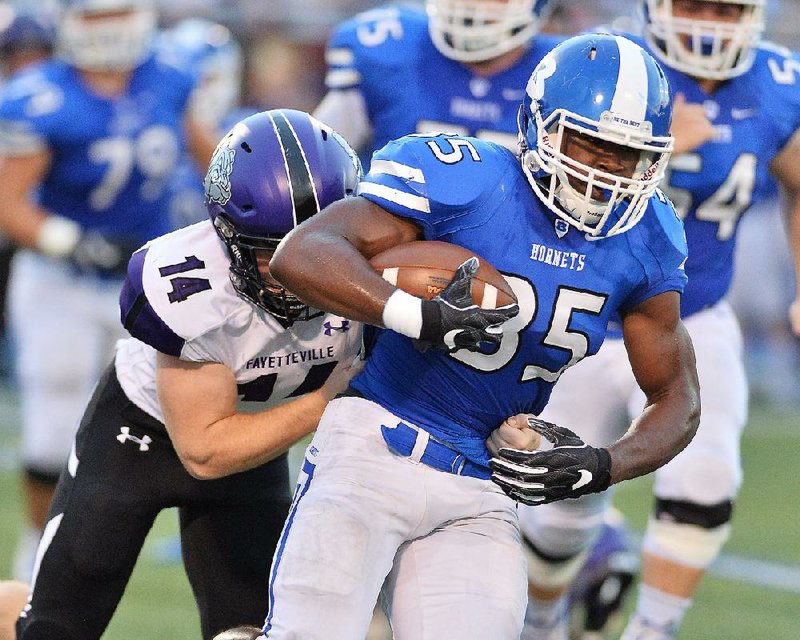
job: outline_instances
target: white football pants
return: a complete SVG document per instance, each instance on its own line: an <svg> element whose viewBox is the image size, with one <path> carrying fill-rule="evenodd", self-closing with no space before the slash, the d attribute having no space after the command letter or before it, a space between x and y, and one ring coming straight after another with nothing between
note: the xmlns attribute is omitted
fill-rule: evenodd
<svg viewBox="0 0 800 640"><path fill-rule="evenodd" d="M266 636L271 640L360 640L365 637L380 589L396 640L517 640L522 628L527 596L527 581L514 502L491 481L448 473L390 452L381 435L380 425L395 426L400 419L366 399L349 397L332 400L310 445L298 482L298 489L274 560Z"/></svg>
<svg viewBox="0 0 800 640"><path fill-rule="evenodd" d="M95 384L112 357L115 342L128 334L121 325L118 298L122 282L77 275L65 264L28 251L19 251L14 258L9 286L9 310L23 425L21 458L23 465L44 473L58 474L68 457L79 422Z"/></svg>

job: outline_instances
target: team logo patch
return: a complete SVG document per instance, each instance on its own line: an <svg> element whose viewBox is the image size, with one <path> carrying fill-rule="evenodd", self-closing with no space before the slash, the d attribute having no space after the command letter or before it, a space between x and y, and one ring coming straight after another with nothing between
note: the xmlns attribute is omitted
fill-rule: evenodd
<svg viewBox="0 0 800 640"><path fill-rule="evenodd" d="M152 442L152 438L148 435L144 435L140 438L130 434L130 427L124 426L120 428L120 434L115 437L123 445L127 440L138 444L140 452L145 452L149 450L149 446Z"/></svg>
<svg viewBox="0 0 800 640"><path fill-rule="evenodd" d="M204 180L205 194L207 201L223 205L227 204L232 196L230 179L232 174L235 151L224 142L218 145L210 161L209 168Z"/></svg>
<svg viewBox="0 0 800 640"><path fill-rule="evenodd" d="M326 321L323 325L325 328L324 334L327 336L331 336L333 331L337 331L346 332L350 329L350 321L346 319L343 319L341 325L337 326L333 325L330 321Z"/></svg>
<svg viewBox="0 0 800 640"><path fill-rule="evenodd" d="M563 238L567 233L569 229L569 226L567 222L561 219L556 219L554 225L555 231L558 237Z"/></svg>

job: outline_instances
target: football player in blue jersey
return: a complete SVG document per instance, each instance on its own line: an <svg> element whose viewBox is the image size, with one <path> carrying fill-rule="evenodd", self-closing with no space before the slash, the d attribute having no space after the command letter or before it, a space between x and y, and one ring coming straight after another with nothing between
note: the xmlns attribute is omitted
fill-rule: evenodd
<svg viewBox="0 0 800 640"><path fill-rule="evenodd" d="M102 369L110 359L114 342L124 335L117 319L117 298L130 252L144 242L170 229L164 189L185 139L199 161L206 165L217 139L186 114L193 81L186 73L160 63L151 54L150 42L157 17L148 0L70 0L58 27L58 58L24 70L6 86L0 106L0 155L8 185L0 218L0 227L22 250L15 257L9 290L10 327L15 339L15 357L22 409L22 445L23 485L29 516L29 531L21 538L18 578L29 577L34 548L60 471L67 458L80 415Z"/></svg>
<svg viewBox="0 0 800 640"><path fill-rule="evenodd" d="M346 392L329 404L306 454L294 500L273 565L266 639L363 638L379 594L397 639L448 638L499 640L520 637L528 591L515 502L548 502L601 491L613 483L650 472L678 453L692 438L700 412L692 346L678 315L686 250L682 226L670 202L657 190L671 149L669 89L656 60L628 39L609 35L585 35L568 40L546 55L529 78L519 116L521 155L489 141L455 135L412 135L393 141L377 152L356 198L333 204L286 236L270 262L272 276L310 305L382 327L369 358ZM598 350L614 314L620 314L631 361L649 402L633 431L605 448L591 447L567 429L536 420L562 371ZM368 258L398 244L422 239L444 240L467 247L503 271L519 303L491 310L476 307L469 293L478 258L465 260L441 295L425 301L394 287L371 268ZM542 433L553 445L548 451L500 448L491 460L486 441L509 416L531 434Z"/></svg>
<svg viewBox="0 0 800 640"><path fill-rule="evenodd" d="M17 640L95 640L101 637L121 598L147 534L160 510L178 506L184 566L198 604L203 639L235 625L259 625L265 616L270 565L291 500L286 449L314 429L328 400L343 389L359 365L360 325L336 315L307 308L269 276L269 260L282 235L329 203L355 193L360 175L360 161L339 135L307 114L287 109L258 113L237 124L219 143L205 179L208 219L152 240L132 256L120 298L121 320L132 336L118 342L114 359L99 382L81 422L68 463L59 481L39 549L30 600L17 621Z"/></svg>
<svg viewBox="0 0 800 640"><path fill-rule="evenodd" d="M671 88L687 106L695 107L697 139L681 146L684 152L672 157L664 188L684 221L688 245L687 286L681 301L681 313L696 349L703 411L697 436L679 456L655 473L655 506L643 541L642 574L636 610L621 637L625 640L667 640L676 636L701 578L729 537L734 503L741 481L740 436L747 420L748 390L742 358L742 339L737 321L725 297L732 277L734 248L739 221L749 207L769 196L773 176L792 197L792 220L800 220L800 169L796 161L800 145L800 57L786 50L761 42L765 0L646 0L643 4L645 23L643 44L662 62ZM565 624L558 622L563 606L559 599L583 559L586 547L599 528L609 496L594 496L578 501L519 511L523 532L534 549L529 618L523 639L566 639ZM576 429L586 441L596 444L611 442L628 427L627 418L639 410L644 400L637 388L618 329L595 357L565 373L542 417ZM795 243L795 254L800 256L800 243Z"/></svg>
<svg viewBox="0 0 800 640"><path fill-rule="evenodd" d="M563 38L538 32L553 3L549 0L427 0L425 12L419 8L400 4L365 12L341 24L331 36L326 56L329 68L326 80L328 91L314 114L335 128L358 150L379 149L391 140L414 132L446 132L492 140L516 151L516 116L524 85L538 61Z"/></svg>

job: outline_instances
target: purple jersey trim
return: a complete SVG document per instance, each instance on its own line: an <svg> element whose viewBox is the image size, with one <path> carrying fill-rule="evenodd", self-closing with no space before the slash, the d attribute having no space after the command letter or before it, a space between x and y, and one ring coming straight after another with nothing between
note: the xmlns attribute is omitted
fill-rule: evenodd
<svg viewBox="0 0 800 640"><path fill-rule="evenodd" d="M156 313L148 301L143 289L142 273L145 259L148 249L143 249L134 253L128 265L128 273L120 295L120 302L121 322L128 332L134 337L165 354L179 357L186 341L172 331Z"/></svg>

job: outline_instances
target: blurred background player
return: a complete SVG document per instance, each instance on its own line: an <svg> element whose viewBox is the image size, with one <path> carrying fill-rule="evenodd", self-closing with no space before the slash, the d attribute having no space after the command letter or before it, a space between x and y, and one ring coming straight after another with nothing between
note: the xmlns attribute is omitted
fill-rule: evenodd
<svg viewBox="0 0 800 640"><path fill-rule="evenodd" d="M748 388L743 364L741 329L725 297L732 278L734 249L740 218L754 204L771 196L773 176L790 196L790 216L796 231L800 215L800 168L794 160L800 148L800 82L798 57L784 49L761 43L765 0L646 0L642 7L645 19L644 44L662 62L677 103L695 107L694 144L682 143L682 153L673 156L664 188L684 221L689 250L686 266L688 281L680 309L695 346L701 387L702 413L699 431L687 449L655 474L655 508L643 540L642 573L636 610L621 637L625 640L665 640L676 637L699 582L729 536L734 501L741 482L740 437L747 418ZM532 549L531 600L523 640L566 638L565 602L560 597L581 564L588 545L600 526L609 496L594 496L572 503L520 509L521 524ZM599 445L618 437L627 416L639 409L643 399L636 389L621 339L606 341L597 357L565 373L542 417L578 430L588 441Z"/></svg>
<svg viewBox="0 0 800 640"><path fill-rule="evenodd" d="M55 26L49 16L41 16L37 14L21 12L12 3L0 3L0 75L5 81L16 72L29 65L47 59L52 55L55 41Z"/></svg>
<svg viewBox="0 0 800 640"><path fill-rule="evenodd" d="M0 152L8 185L0 215L0 227L21 250L14 258L10 283L9 306L23 422L22 439L23 490L28 511L28 528L21 537L15 577L28 579L36 546L58 475L66 461L81 412L102 369L111 358L113 343L125 334L119 324L117 300L129 254L147 240L171 229L164 190L184 142L205 166L216 141L191 116L187 107L194 80L186 73L158 62L151 54L151 40L156 22L156 12L147 0L72 0L66 5L58 29L58 58L18 72L5 88L0 109Z"/></svg>
<svg viewBox="0 0 800 640"><path fill-rule="evenodd" d="M517 139L516 118L525 83L539 60L563 38L538 33L552 5L551 0L428 0L424 9L399 4L364 12L338 26L330 38L326 55L328 70L326 78L327 93L315 111L315 115L335 128L360 152L379 149L392 139L415 132L445 132L487 139L516 151Z"/></svg>
<svg viewBox="0 0 800 640"><path fill-rule="evenodd" d="M354 194L361 174L357 157L340 136L305 113L287 109L259 113L237 124L219 143L205 178L208 219L151 241L132 257L120 299L122 321L133 337L118 342L115 358L98 385L82 421L67 468L61 475L38 554L30 604L21 614L17 627L18 640L97 640L102 635L121 598L148 532L161 509L179 507L184 565L197 602L204 639L234 625L261 623L267 613L269 569L291 498L286 449L314 429L328 400L347 386L360 345L360 324L308 308L275 282L268 272L272 253L283 235L327 204Z"/></svg>
<svg viewBox="0 0 800 640"><path fill-rule="evenodd" d="M203 18L188 18L159 33L156 45L159 57L168 63L179 68L188 69L195 79L196 84L189 106L190 112L196 120L216 135L221 136L236 122L257 110L240 108L244 60L241 46L229 29L221 24ZM168 185L170 214L175 229L198 221L204 212L203 200L204 196L202 174L189 154L183 154Z"/></svg>
<svg viewBox="0 0 800 640"><path fill-rule="evenodd" d="M55 28L48 18L37 14L20 12L12 3L0 3L0 91L11 76L28 65L47 59L52 55L55 41ZM7 288L11 261L15 248L0 231L0 375L10 375L10 348L7 341L6 328L7 320L6 316Z"/></svg>

